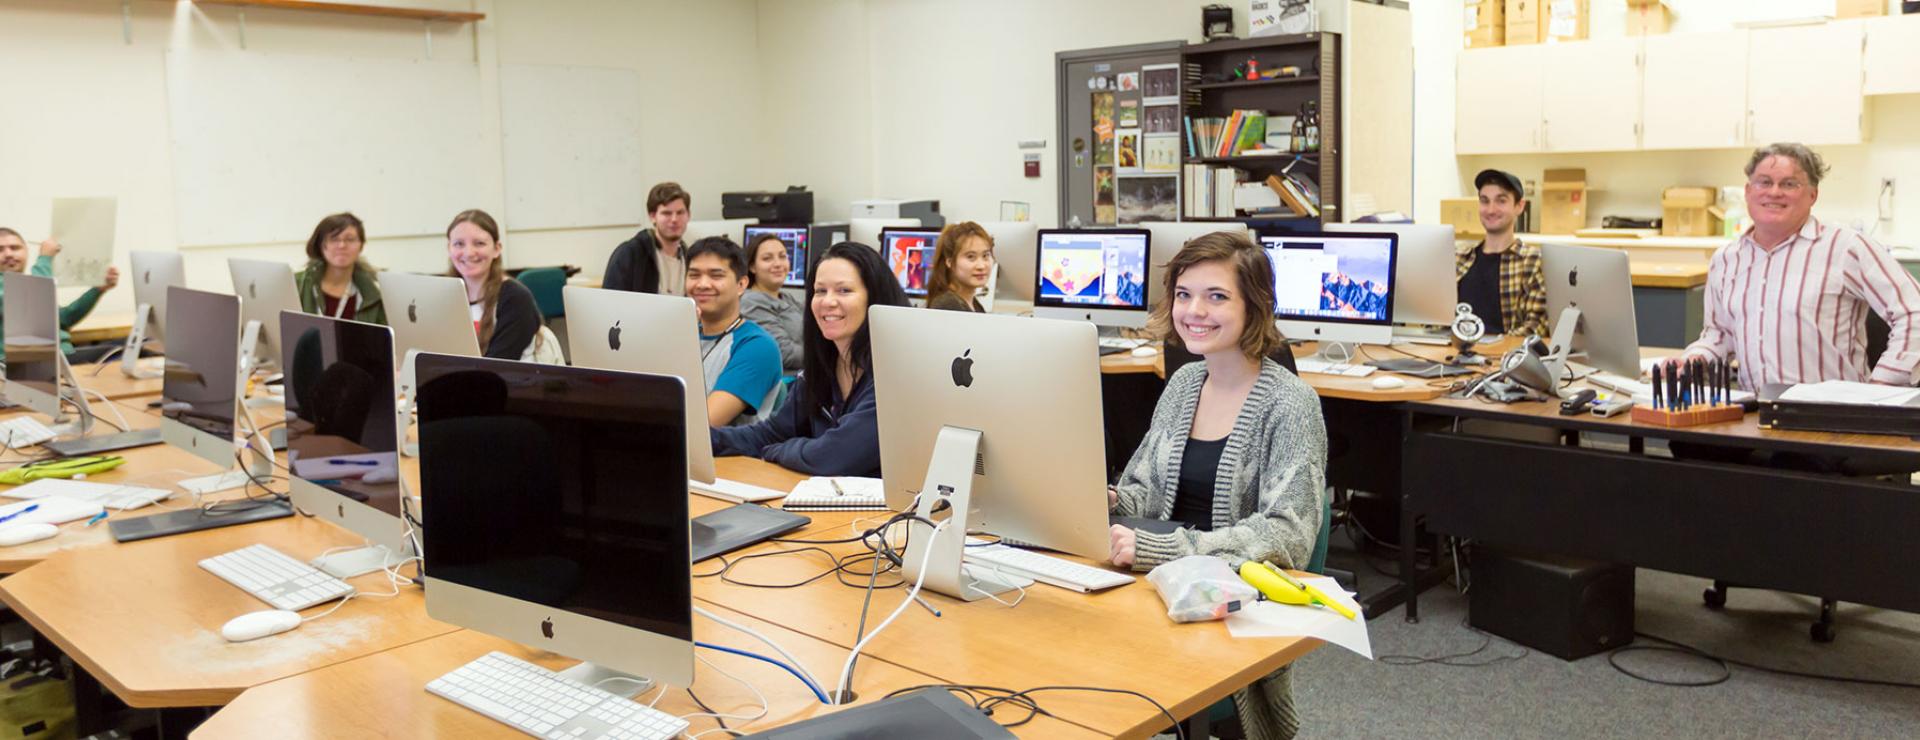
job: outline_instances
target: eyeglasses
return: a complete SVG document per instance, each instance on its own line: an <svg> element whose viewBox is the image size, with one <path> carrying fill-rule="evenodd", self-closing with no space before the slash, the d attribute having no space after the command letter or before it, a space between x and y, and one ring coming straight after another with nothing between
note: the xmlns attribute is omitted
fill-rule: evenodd
<svg viewBox="0 0 1920 740"><path fill-rule="evenodd" d="M1757 177L1749 180L1749 186L1757 190L1764 191L1776 188L1787 194L1796 194L1808 186L1802 181L1790 178L1776 182L1770 178L1762 177Z"/></svg>
<svg viewBox="0 0 1920 740"><path fill-rule="evenodd" d="M347 246L360 245L364 243L363 239L357 236L334 236L326 238L325 243L329 245L338 245Z"/></svg>

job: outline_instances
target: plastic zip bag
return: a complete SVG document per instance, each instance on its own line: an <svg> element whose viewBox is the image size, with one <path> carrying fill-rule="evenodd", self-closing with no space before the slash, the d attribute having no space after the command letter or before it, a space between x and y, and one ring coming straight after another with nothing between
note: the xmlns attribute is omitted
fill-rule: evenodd
<svg viewBox="0 0 1920 740"><path fill-rule="evenodd" d="M1219 620L1258 599L1258 591L1239 577L1221 557L1207 555L1192 555L1162 564L1148 573L1147 577L1167 605L1169 618L1178 623Z"/></svg>

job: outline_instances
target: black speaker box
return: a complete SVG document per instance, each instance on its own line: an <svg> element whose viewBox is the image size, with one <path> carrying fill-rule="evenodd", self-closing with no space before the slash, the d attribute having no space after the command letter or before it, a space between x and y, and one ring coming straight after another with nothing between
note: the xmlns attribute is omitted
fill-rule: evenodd
<svg viewBox="0 0 1920 740"><path fill-rule="evenodd" d="M1473 551L1469 597L1469 618L1471 626L1523 645L1570 661L1628 644L1633 638L1634 602L1634 567L1563 556L1502 550L1479 545Z"/></svg>

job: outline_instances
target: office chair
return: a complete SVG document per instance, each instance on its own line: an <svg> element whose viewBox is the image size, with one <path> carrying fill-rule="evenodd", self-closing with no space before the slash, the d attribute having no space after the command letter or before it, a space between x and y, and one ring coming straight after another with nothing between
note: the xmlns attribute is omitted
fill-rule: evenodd
<svg viewBox="0 0 1920 740"><path fill-rule="evenodd" d="M547 321L565 316L563 290L567 280L564 268L552 267L525 269L516 277L533 294L543 319Z"/></svg>

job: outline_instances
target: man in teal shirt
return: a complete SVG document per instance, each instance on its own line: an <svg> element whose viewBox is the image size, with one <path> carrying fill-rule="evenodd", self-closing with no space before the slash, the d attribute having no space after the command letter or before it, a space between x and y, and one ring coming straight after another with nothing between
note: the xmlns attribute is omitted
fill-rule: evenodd
<svg viewBox="0 0 1920 740"><path fill-rule="evenodd" d="M70 355L74 352L69 329L90 314L103 293L114 288L118 280L117 267L109 266L102 285L88 289L80 296L59 310L60 341L62 353ZM12 228L0 227L0 272L21 272L27 269L28 247L23 237ZM53 276L53 259L62 249L57 241L48 240L41 243L38 257L33 262L30 274L46 277ZM0 291L4 290L4 282L0 280ZM4 349L0 346L0 357L4 357Z"/></svg>

